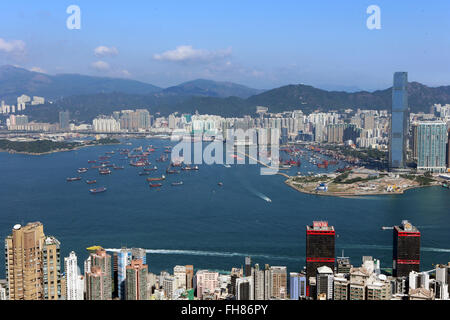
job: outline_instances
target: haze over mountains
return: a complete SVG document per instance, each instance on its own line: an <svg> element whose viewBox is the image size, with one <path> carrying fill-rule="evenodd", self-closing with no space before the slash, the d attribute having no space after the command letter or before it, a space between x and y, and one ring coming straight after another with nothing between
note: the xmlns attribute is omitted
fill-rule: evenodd
<svg viewBox="0 0 450 320"><path fill-rule="evenodd" d="M342 110L347 108L386 109L391 108L391 88L370 92L364 91L352 92L323 90L306 85L289 85L265 91L251 88L233 83L199 79L164 89L150 84L134 80L97 77L73 74L49 75L11 66L1 66L0 71L0 99L12 104L16 104L16 97L22 94L42 96L54 102L36 107L28 108L26 112L34 121L57 122L59 110L70 110L73 120L90 121L99 114L110 114L114 111L123 109L146 108L152 113L167 115L173 112L215 114L229 117L255 114L256 106L268 106L270 112L279 112L300 109L307 113L317 110L325 111L334 110ZM431 87L412 81L409 85L409 104L412 112L427 112L434 103L450 103L450 86Z"/></svg>

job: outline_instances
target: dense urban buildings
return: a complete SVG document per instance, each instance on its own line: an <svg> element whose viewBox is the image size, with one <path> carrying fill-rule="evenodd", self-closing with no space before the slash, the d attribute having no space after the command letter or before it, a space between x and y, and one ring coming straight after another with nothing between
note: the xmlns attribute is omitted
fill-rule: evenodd
<svg viewBox="0 0 450 320"><path fill-rule="evenodd" d="M334 258L335 229L326 222L316 222L307 228L307 244L310 248L305 270L288 273L287 267L266 265L261 269L258 263L252 266L250 256L245 259L245 269L250 269L249 274L242 268L233 268L228 275L209 270L195 270L192 265L178 265L173 268L173 275L163 270L159 275L151 273L147 264L146 250L139 248L107 249L124 256L120 268L125 268L125 274L120 276L124 289L124 297L113 296L113 280L116 276L113 272L112 256L100 246L86 248L90 253L84 264L84 276L79 270L76 253L72 251L64 260L64 274L60 269L60 242L52 236L45 236L42 223L37 222L14 226L12 234L5 239L5 252L7 259L7 280L0 280L0 300L109 300L113 299L138 300L343 300L449 300L450 264L438 264L432 270L420 271L420 231L405 219L401 225L393 227L393 273L381 268L381 261L370 256L363 256L360 267L354 267L346 256Z"/></svg>

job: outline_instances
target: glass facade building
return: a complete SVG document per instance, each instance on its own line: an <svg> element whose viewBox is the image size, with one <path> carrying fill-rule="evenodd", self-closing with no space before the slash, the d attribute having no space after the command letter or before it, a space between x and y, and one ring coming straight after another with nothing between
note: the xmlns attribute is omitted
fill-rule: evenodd
<svg viewBox="0 0 450 320"><path fill-rule="evenodd" d="M435 172L446 172L446 154L447 132L447 126L445 122L439 121L435 121L433 122L419 122L416 127L417 149L417 168L420 170L425 170Z"/></svg>
<svg viewBox="0 0 450 320"><path fill-rule="evenodd" d="M408 125L408 96L407 89L408 81L406 72L396 72L394 75L394 82L392 94L392 102L391 119L390 132L389 155L389 167L392 169L398 169L405 168L406 164L406 153Z"/></svg>

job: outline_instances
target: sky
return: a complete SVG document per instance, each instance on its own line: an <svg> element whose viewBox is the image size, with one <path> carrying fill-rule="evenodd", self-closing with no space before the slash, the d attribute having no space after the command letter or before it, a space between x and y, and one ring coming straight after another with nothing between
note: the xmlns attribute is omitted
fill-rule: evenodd
<svg viewBox="0 0 450 320"><path fill-rule="evenodd" d="M234 82L261 89L268 89L285 85L303 83L326 89L351 90L359 89L370 90L383 89L391 86L394 71L408 71L410 81L417 81L431 86L450 85L450 0L421 1L415 0L340 0L293 1L239 0L177 0L115 1L97 0L39 0L0 1L0 65L9 64L50 74L73 73L133 79L164 87L199 78ZM66 11L71 4L80 8L80 29L69 29L66 25L72 14ZM375 12L366 13L370 5L377 5L380 11L379 29L368 29L367 22Z"/></svg>

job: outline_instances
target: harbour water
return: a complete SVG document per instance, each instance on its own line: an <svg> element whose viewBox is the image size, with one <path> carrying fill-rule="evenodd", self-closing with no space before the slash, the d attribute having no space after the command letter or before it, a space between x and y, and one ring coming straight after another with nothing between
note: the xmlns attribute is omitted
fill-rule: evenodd
<svg viewBox="0 0 450 320"><path fill-rule="evenodd" d="M176 265L193 264L195 269L229 270L243 265L245 255L250 255L254 263L288 266L288 272L300 271L305 261L305 226L315 220L326 220L337 229L336 254L340 256L342 249L354 265L360 265L362 255L370 255L381 260L382 267L389 268L392 264L392 230L381 230L381 226L392 226L407 218L422 231L422 270L429 270L437 263L450 262L450 194L448 189L434 187L411 190L402 195L377 196L354 199L315 196L299 193L284 184L285 177L260 175L260 165L200 165L198 171L182 171L178 174L168 175L161 188L149 188L146 177L137 175L142 169L131 167L117 149L153 145L159 149L149 157L153 165L158 165L158 171L150 174L155 177L164 174L168 163L159 163L154 160L163 152L163 146L175 144L166 140L129 140L133 145L100 146L40 156L0 153L0 238L5 239L15 224L36 221L43 222L46 235L53 235L61 241L61 262L73 250L78 254L80 268L87 255L86 247L99 244L105 248L138 247L149 249L147 260L151 272L169 271ZM92 166L86 162L95 159L111 150L117 151L110 161L126 168L122 170L113 170L111 175L100 176L95 168L86 173L78 175L77 168ZM91 194L85 179L97 179L96 187L107 186L107 192ZM304 161L301 168L291 169L291 174L321 170ZM82 181L66 182L66 177L83 176ZM4 277L4 254L0 259L0 277ZM184 185L173 187L171 182L183 181Z"/></svg>

